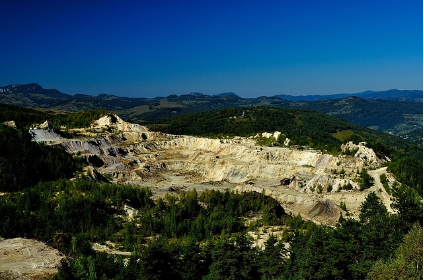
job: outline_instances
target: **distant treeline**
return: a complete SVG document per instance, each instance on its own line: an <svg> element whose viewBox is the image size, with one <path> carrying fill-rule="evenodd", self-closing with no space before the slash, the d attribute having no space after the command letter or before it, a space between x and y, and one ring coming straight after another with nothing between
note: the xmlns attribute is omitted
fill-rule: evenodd
<svg viewBox="0 0 424 280"><path fill-rule="evenodd" d="M32 124L39 124L47 120L51 121L57 129L63 126L69 129L72 128L80 128L87 127L94 121L107 114L108 111L101 109L77 112L78 113L68 113L57 111L43 109L41 110L30 109L8 104L0 104L0 123L7 121L15 121L19 125L25 128L29 128Z"/></svg>

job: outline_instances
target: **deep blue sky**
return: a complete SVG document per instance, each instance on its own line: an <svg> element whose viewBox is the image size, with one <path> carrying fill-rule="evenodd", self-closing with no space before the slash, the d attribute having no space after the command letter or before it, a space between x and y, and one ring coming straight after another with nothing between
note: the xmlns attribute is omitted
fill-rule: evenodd
<svg viewBox="0 0 424 280"><path fill-rule="evenodd" d="M199 92L210 94L232 91L244 97L281 94L324 94L370 90L403 89L423 89L423 0L375 1L314 0L268 1L124 1L88 1L1 0L0 5L0 85L36 82L47 88L55 88L70 94L80 93L95 94L105 93L126 96L151 96Z"/></svg>

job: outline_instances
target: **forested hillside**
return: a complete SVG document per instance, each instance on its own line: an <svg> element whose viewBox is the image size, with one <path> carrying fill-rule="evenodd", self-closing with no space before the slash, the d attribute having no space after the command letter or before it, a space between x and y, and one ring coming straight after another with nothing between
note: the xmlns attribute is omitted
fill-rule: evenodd
<svg viewBox="0 0 424 280"><path fill-rule="evenodd" d="M71 178L76 171L81 167L80 161L74 158L59 147L54 147L36 143L31 141L31 136L27 131L15 129L7 126L0 123L0 192L19 191L33 186L40 181L46 181L64 178Z"/></svg>
<svg viewBox="0 0 424 280"><path fill-rule="evenodd" d="M357 97L349 97L349 98L330 100L324 100L316 102L312 102L305 104L300 103L298 106L305 109L315 110L324 113L342 118L361 126L374 128L383 131L392 132L396 132L393 124L400 124L404 123L409 129L413 129L415 124L415 129L422 125L422 103L410 102L404 102L384 100L367 100ZM421 118L414 121L407 116L421 115ZM298 107L294 103L292 107Z"/></svg>
<svg viewBox="0 0 424 280"><path fill-rule="evenodd" d="M159 126L152 125L148 126L151 128L174 134L184 134L215 137L224 136L253 136L260 132L268 132L279 131L285 134L290 139L292 144L297 145L305 145L318 148L319 149L340 150L340 143L351 140L358 141L364 141L370 137L369 133L373 133L372 137L379 134L352 124L345 120L308 110L296 109L290 109L271 107L250 107L248 108L234 108L218 110L195 114L189 114L159 121Z"/></svg>

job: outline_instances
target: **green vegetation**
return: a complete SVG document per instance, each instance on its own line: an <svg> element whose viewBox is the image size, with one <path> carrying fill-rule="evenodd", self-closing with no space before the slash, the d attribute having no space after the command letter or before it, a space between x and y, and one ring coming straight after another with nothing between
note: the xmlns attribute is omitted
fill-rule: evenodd
<svg viewBox="0 0 424 280"><path fill-rule="evenodd" d="M29 128L32 124L37 123L41 123L48 119L53 118L59 118L59 113L53 111L45 110L38 110L20 107L14 105L6 104L0 104L0 123L7 121L15 121L19 125L23 127Z"/></svg>
<svg viewBox="0 0 424 280"><path fill-rule="evenodd" d="M380 178L380 182L382 183L384 188L386 191L386 192L390 194L391 193L391 189L388 182L386 175L387 174L381 174Z"/></svg>
<svg viewBox="0 0 424 280"><path fill-rule="evenodd" d="M62 178L71 178L76 171L81 169L82 165L80 160L72 157L61 148L57 146L53 147L38 143L32 142L29 133L25 130L32 125L48 120L52 121L56 128L63 126L67 128L87 127L93 121L108 113L103 110L96 110L74 113L65 113L42 110L44 111L24 108L12 105L4 104L0 104L0 151L0 191L18 191L32 186L41 181L55 180ZM17 129L12 128L2 124L1 122L13 120L17 123Z"/></svg>
<svg viewBox="0 0 424 280"><path fill-rule="evenodd" d="M0 191L6 192L11 191L18 191L32 186L41 181L53 180L61 178L71 178L74 172L81 168L80 160L75 159L61 148L48 146L32 142L29 133L24 130L19 130L0 124Z"/></svg>
<svg viewBox="0 0 424 280"><path fill-rule="evenodd" d="M422 152L414 156L410 156L402 157L398 156L398 158L388 163L388 171L393 173L399 181L413 188L422 196L423 182L423 171Z"/></svg>
<svg viewBox="0 0 424 280"><path fill-rule="evenodd" d="M333 133L331 133L332 136L342 142L353 141L351 140L357 137L359 141L358 142L362 141L361 137L353 132L355 131L348 129L350 130L344 130ZM354 141L354 142L358 143L355 141Z"/></svg>
<svg viewBox="0 0 424 280"><path fill-rule="evenodd" d="M91 241L103 242L109 240L122 243L123 248L131 251L143 244L145 238L159 234L167 238L190 238L196 241L212 238L219 235L225 235L242 231L246 229L242 217L262 214L261 225L272 225L283 224L289 217L284 215L284 211L276 201L261 194L253 193L236 194L229 192L210 191L198 196L195 190L188 193L181 192L179 197L169 195L156 201L152 200L151 193L148 189L135 186L102 184L86 180L72 181L60 181L40 183L22 193L10 194L0 198L4 222L0 230L0 236L7 237L18 235L20 236L37 237L50 242L54 242L59 247L67 251L71 251L69 240L65 239L66 233L69 238L75 234L82 234ZM124 204L137 209L139 213L136 220L126 222L116 214L124 214L123 208ZM57 238L58 233L62 233L62 243ZM208 205L202 208L199 203ZM20 221L16 225L12 221Z"/></svg>
<svg viewBox="0 0 424 280"><path fill-rule="evenodd" d="M391 206L399 211L399 217L406 223L411 223L418 220L422 224L423 215L422 210L422 200L416 190L405 185L397 185L392 187L392 193L394 200ZM418 204L421 207L417 207Z"/></svg>
<svg viewBox="0 0 424 280"><path fill-rule="evenodd" d="M69 129L72 128L82 128L89 127L92 122L107 114L108 112L109 111L98 109L94 110L84 111L73 113L69 113L62 117L52 122L56 126L54 127L59 127L63 126Z"/></svg>
<svg viewBox="0 0 424 280"><path fill-rule="evenodd" d="M327 100L306 103L303 108L327 113L332 111L335 116L340 117L364 127L377 126L382 131L392 129L396 126L393 124L406 123L410 121L405 116L405 114L422 114L422 103L405 102L381 100L367 100L355 97L350 97L350 98ZM342 100L345 102L340 102Z"/></svg>
<svg viewBox="0 0 424 280"><path fill-rule="evenodd" d="M359 174L359 178L357 180L359 184L360 190L361 191L362 191L369 188L373 185L374 179L370 176L365 168L363 168Z"/></svg>
<svg viewBox="0 0 424 280"><path fill-rule="evenodd" d="M348 149L346 149L341 153L344 155L354 156L357 152L359 149L360 148L355 148L357 149L350 149L352 150Z"/></svg>
<svg viewBox="0 0 424 280"><path fill-rule="evenodd" d="M280 134L276 140L273 136L272 136L268 138L260 136L256 138L256 144L262 146L284 146L284 142L286 138L286 136L285 134L281 134L281 136Z"/></svg>
<svg viewBox="0 0 424 280"><path fill-rule="evenodd" d="M392 279L423 279L423 231L422 227L415 226L405 237L404 240L396 250L393 257L385 261L379 260L373 267L368 276L371 279L389 280Z"/></svg>
<svg viewBox="0 0 424 280"><path fill-rule="evenodd" d="M352 190L353 188L352 183L351 185L350 181L346 182L343 186L342 185L340 189L343 190Z"/></svg>

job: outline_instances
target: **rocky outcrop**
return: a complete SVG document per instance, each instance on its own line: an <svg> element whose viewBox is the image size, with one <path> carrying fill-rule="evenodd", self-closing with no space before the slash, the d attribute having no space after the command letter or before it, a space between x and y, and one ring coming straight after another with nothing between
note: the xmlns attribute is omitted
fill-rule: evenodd
<svg viewBox="0 0 424 280"><path fill-rule="evenodd" d="M308 210L308 217L313 220L323 223L334 225L337 223L340 218L342 212L341 208L334 203L334 202L329 199L325 199L327 200L320 200L310 206Z"/></svg>
<svg viewBox="0 0 424 280"><path fill-rule="evenodd" d="M54 128L53 124L49 121L48 120L46 121L39 126L39 128L50 132L54 132Z"/></svg>
<svg viewBox="0 0 424 280"><path fill-rule="evenodd" d="M348 150L349 151L356 151L355 155L354 156L363 160L370 164L374 165L378 165L382 163L382 160L378 158L373 149L366 147L366 142L360 142L359 144L355 144L351 141L344 144L343 143L341 147L342 151L344 151Z"/></svg>
<svg viewBox="0 0 424 280"><path fill-rule="evenodd" d="M102 127L114 125L121 124L125 123L124 122L120 117L115 114L108 114L95 121L94 120L94 126Z"/></svg>
<svg viewBox="0 0 424 280"><path fill-rule="evenodd" d="M282 134L280 131L275 131L274 133L262 132L264 133L257 134L253 137L256 138L261 138L259 137L266 138L274 138L276 142L278 139ZM290 140L289 138L285 138L284 142L284 146L288 146L290 142Z"/></svg>
<svg viewBox="0 0 424 280"><path fill-rule="evenodd" d="M17 128L17 126L15 122L16 121L11 120L13 121L6 121L2 123L5 125L11 127L15 129Z"/></svg>
<svg viewBox="0 0 424 280"><path fill-rule="evenodd" d="M89 166L85 169L87 170L87 174L86 174L89 179L96 181L107 183L109 183L109 181L101 174L94 168L91 166Z"/></svg>
<svg viewBox="0 0 424 280"><path fill-rule="evenodd" d="M115 114L108 114L93 122L91 126L92 128L103 129L109 129L112 131L124 133L130 132L131 133L135 133L142 138L147 139L147 134L150 134L150 131L144 126L139 125L130 123L123 121L120 117ZM143 135L138 133L144 133L144 137Z"/></svg>

